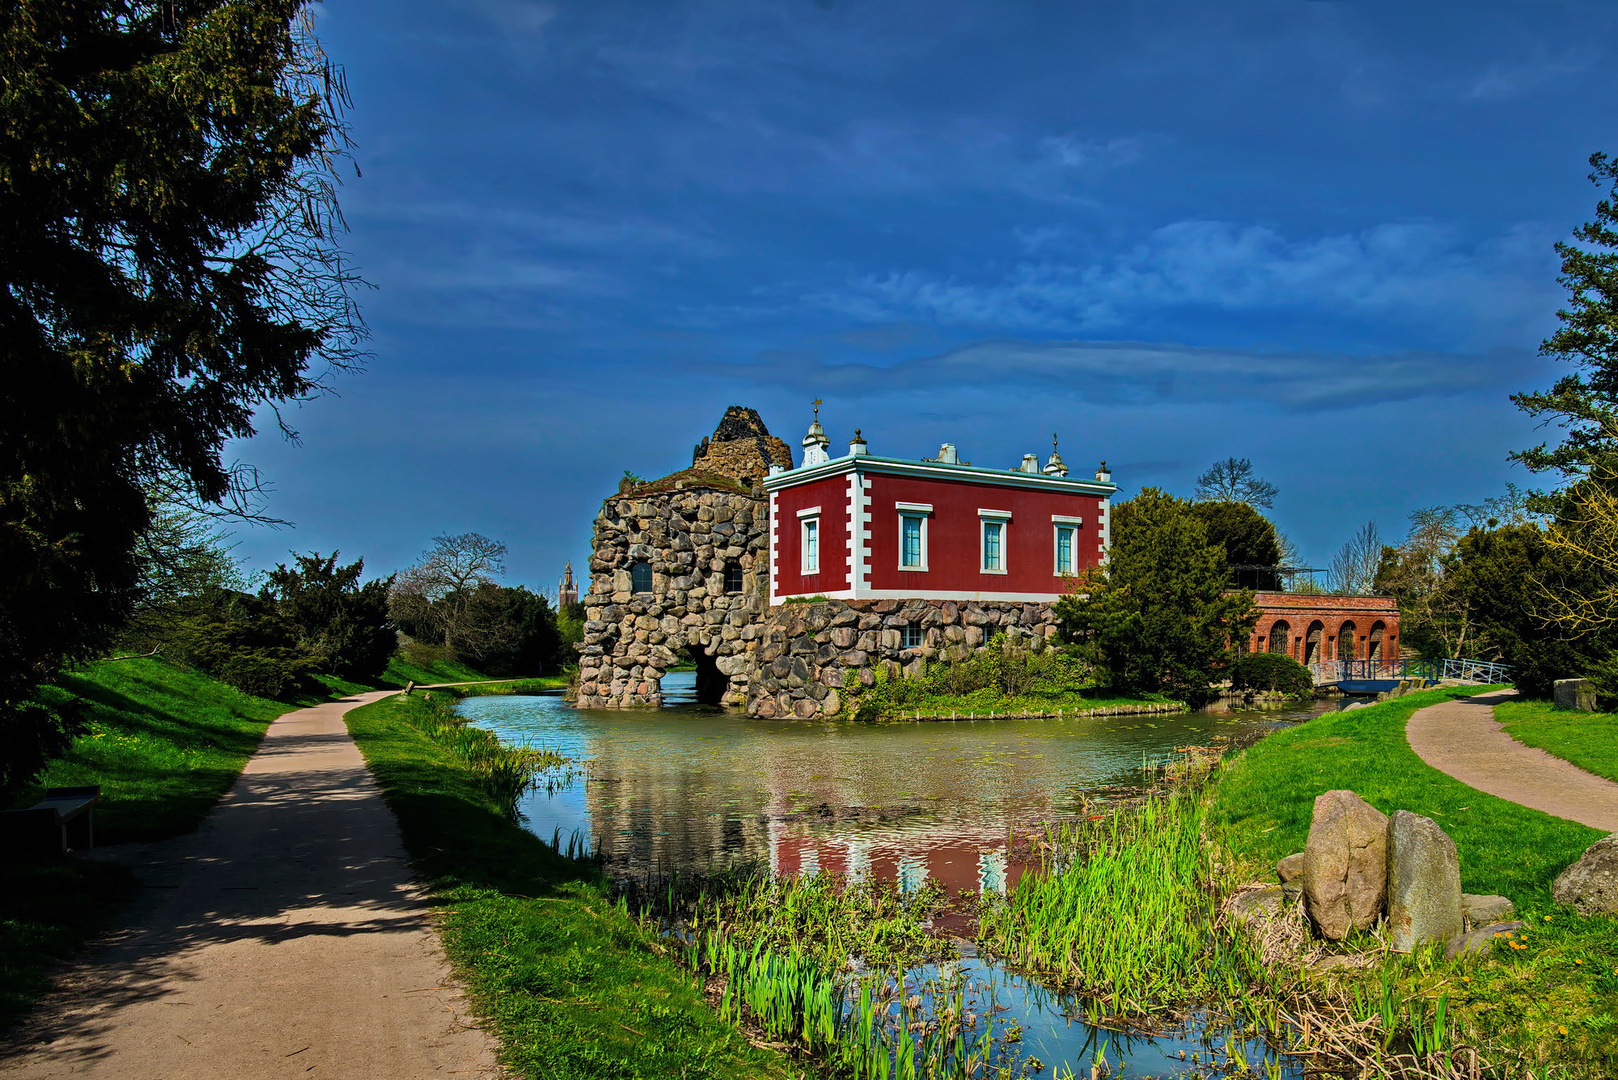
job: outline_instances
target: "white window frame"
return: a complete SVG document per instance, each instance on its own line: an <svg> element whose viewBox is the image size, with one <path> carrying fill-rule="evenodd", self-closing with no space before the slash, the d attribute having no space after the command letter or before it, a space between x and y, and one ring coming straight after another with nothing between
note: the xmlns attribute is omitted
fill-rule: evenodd
<svg viewBox="0 0 1618 1080"><path fill-rule="evenodd" d="M1078 552L1083 518L1075 516L1052 515L1053 531L1053 575L1057 577L1066 577L1075 576L1077 572ZM1069 553L1073 566L1064 571L1061 565L1060 552L1061 531L1065 529L1072 531Z"/></svg>
<svg viewBox="0 0 1618 1080"><path fill-rule="evenodd" d="M1007 511L979 508L978 513L980 524L979 532L980 544L979 573L1002 575L1008 573L1007 567L1009 562L1007 540L1012 514ZM999 526L999 568L990 568L986 565L987 545L987 527L992 524Z"/></svg>
<svg viewBox="0 0 1618 1080"><path fill-rule="evenodd" d="M820 559L824 536L821 526L821 507L817 506L797 511L800 528L800 572L802 576L817 575L820 571ZM810 544L809 540L811 531L815 534L813 547L814 559L810 560Z"/></svg>
<svg viewBox="0 0 1618 1080"><path fill-rule="evenodd" d="M898 570L905 573L929 572L929 520L933 510L932 504L897 502L895 506L898 518ZM920 536L919 565L905 565L904 538L906 519L915 519L920 521Z"/></svg>

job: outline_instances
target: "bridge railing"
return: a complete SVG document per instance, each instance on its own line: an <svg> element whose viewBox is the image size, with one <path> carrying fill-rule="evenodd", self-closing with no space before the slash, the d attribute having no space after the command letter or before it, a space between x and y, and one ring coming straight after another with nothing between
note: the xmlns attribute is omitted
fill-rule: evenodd
<svg viewBox="0 0 1618 1080"><path fill-rule="evenodd" d="M1428 680L1457 680L1486 684L1511 682L1510 666L1497 662L1468 659L1436 658L1432 659L1358 660L1324 661L1307 665L1317 685L1346 681L1423 679Z"/></svg>

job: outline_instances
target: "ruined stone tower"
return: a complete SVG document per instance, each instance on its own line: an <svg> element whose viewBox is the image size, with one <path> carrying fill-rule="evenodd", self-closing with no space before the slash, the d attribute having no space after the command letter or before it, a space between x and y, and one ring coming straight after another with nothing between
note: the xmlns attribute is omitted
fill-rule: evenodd
<svg viewBox="0 0 1618 1080"><path fill-rule="evenodd" d="M750 651L768 607L768 500L760 484L773 465L790 470L793 463L788 445L770 434L756 410L731 405L713 434L694 447L692 466L648 483L635 484L626 478L595 518L589 589L583 600L586 616L581 652L577 705L588 708L641 708L661 705L661 678L686 649L697 666L697 698L705 703L746 705L751 664Z"/></svg>

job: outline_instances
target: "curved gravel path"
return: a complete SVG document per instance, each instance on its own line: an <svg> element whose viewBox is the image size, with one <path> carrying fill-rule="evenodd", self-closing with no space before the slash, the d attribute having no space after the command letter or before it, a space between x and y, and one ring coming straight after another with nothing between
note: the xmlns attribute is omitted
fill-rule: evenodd
<svg viewBox="0 0 1618 1080"><path fill-rule="evenodd" d="M232 789L195 832L129 856L147 888L125 917L127 928L102 940L69 971L57 990L0 1051L0 1076L10 1080L84 1076L112 1080L259 1080L263 1078L394 1080L453 1076L475 1080L499 1077L495 1041L475 1026L443 954L422 893L412 876L396 825L342 720L346 711L391 694L371 693L290 713L275 721Z"/></svg>
<svg viewBox="0 0 1618 1080"><path fill-rule="evenodd" d="M1618 832L1618 784L1587 772L1562 759L1512 739L1494 717L1493 706L1512 697L1516 691L1503 691L1442 703L1415 711L1406 726L1408 744L1424 761L1473 788L1546 813L1610 832Z"/></svg>

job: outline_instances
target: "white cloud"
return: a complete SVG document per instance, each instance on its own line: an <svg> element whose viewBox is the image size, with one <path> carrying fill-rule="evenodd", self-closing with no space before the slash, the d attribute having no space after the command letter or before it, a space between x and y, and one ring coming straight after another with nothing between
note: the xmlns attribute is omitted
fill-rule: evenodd
<svg viewBox="0 0 1618 1080"><path fill-rule="evenodd" d="M1454 397L1479 392L1498 393L1531 377L1532 358L1520 352L1501 351L1465 355L1423 352L1364 354L1205 348L1159 343L998 339L975 342L941 354L879 367L867 364L801 362L790 366L697 364L701 372L733 380L855 399L899 394L1010 395L1021 400L1052 398L1111 405L1146 406L1260 405L1286 412L1331 411L1427 397Z"/></svg>
<svg viewBox="0 0 1618 1080"><path fill-rule="evenodd" d="M1480 244L1462 245L1450 231L1426 224L1387 224L1358 232L1293 241L1269 226L1190 220L1166 225L1128 249L1090 263L1027 259L996 280L967 280L912 270L865 276L846 289L810 297L812 301L856 318L873 320L924 317L955 325L1076 332L1121 327L1160 310L1202 307L1231 312L1294 310L1374 320L1429 320L1465 326L1466 347L1489 347L1519 333L1554 308L1552 235L1537 226L1520 226ZM1035 255L1055 234L1030 230L1022 236L1025 248Z"/></svg>
<svg viewBox="0 0 1618 1080"><path fill-rule="evenodd" d="M553 4L539 0L471 0L473 6L498 28L509 35L528 37L538 37L557 14L557 9Z"/></svg>

